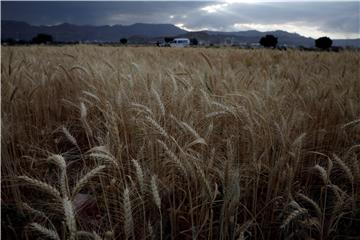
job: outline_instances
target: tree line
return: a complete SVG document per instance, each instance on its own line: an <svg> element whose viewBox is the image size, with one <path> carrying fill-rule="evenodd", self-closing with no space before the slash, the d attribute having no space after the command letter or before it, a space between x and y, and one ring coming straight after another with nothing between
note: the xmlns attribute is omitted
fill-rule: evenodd
<svg viewBox="0 0 360 240"><path fill-rule="evenodd" d="M48 34L40 33L35 36L30 42L22 41L16 41L13 39L7 39L2 42L5 42L11 45L12 44L30 43L35 44L47 44L54 43L54 40L52 36ZM267 35L265 36L260 38L259 43L261 45L266 48L276 48L278 43L278 38L272 35ZM331 48L333 42L330 38L325 36L326 37L321 37L315 40L315 47L317 48L326 50ZM195 38L191 38L190 40L190 44L193 45L198 45L199 41ZM124 45L128 44L128 39L126 38L121 38L119 42ZM165 37L164 39L165 43L168 43L174 40L174 37ZM161 42L157 41L157 45L159 46Z"/></svg>
<svg viewBox="0 0 360 240"><path fill-rule="evenodd" d="M274 48L277 46L278 42L278 38L272 35L267 35L263 37L262 37L259 42L261 45L267 48ZM326 37L321 37L315 40L315 47L317 48L326 50L331 48L333 42L330 38L325 36Z"/></svg>

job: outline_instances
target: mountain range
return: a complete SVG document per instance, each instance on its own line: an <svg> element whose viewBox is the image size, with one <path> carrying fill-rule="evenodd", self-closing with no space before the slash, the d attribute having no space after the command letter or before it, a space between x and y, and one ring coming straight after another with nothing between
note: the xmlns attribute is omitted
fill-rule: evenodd
<svg viewBox="0 0 360 240"><path fill-rule="evenodd" d="M55 41L66 42L80 41L117 42L122 38L128 38L129 43L153 43L162 40L165 36L178 37L196 38L201 42L207 44L221 44L225 43L232 44L245 44L258 43L260 38L266 34L270 34L276 36L280 45L314 47L314 39L302 36L296 33L291 33L279 30L277 31L262 32L254 30L234 32L200 31L194 32L184 30L171 24L160 24L138 23L130 25L115 25L111 26L107 25L102 26L80 25L65 23L49 26L37 26L31 25L25 22L5 20L1 20L1 40L11 38L21 40L29 41L39 33L44 33L52 35ZM333 39L333 46L345 46L360 47L360 39Z"/></svg>

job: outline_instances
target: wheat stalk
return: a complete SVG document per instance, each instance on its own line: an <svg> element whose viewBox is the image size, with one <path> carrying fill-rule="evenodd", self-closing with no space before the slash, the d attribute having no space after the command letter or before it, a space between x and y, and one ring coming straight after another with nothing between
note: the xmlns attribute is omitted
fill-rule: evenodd
<svg viewBox="0 0 360 240"><path fill-rule="evenodd" d="M91 232L83 231L78 231L77 230L76 235L78 238L81 237L79 238L83 237L90 238L96 240L102 240L102 239L95 231ZM107 240L106 237L105 239Z"/></svg>
<svg viewBox="0 0 360 240"><path fill-rule="evenodd" d="M202 168L195 162L194 164L196 168L200 175L200 178L203 182L206 188L207 193L210 198L212 197L212 192L210 187L209 182L206 177L204 172Z"/></svg>
<svg viewBox="0 0 360 240"><path fill-rule="evenodd" d="M154 239L154 235L153 228L150 222L148 222L148 230L150 238L150 239Z"/></svg>
<svg viewBox="0 0 360 240"><path fill-rule="evenodd" d="M65 219L69 232L69 236L70 240L71 240L75 239L76 235L76 223L75 216L74 212L73 205L70 199L66 198L64 198L63 201L63 207Z"/></svg>
<svg viewBox="0 0 360 240"><path fill-rule="evenodd" d="M205 60L209 66L212 71L213 67L213 66L209 58L205 53L201 52L200 53L200 54Z"/></svg>
<svg viewBox="0 0 360 240"><path fill-rule="evenodd" d="M358 182L360 179L360 162L356 155L354 155L353 158L354 168L354 172L357 179Z"/></svg>
<svg viewBox="0 0 360 240"><path fill-rule="evenodd" d="M88 96L89 96L94 99L98 102L102 102L100 100L95 94L88 91L83 90L82 93L83 93Z"/></svg>
<svg viewBox="0 0 360 240"><path fill-rule="evenodd" d="M102 145L100 146L95 146L88 150L87 153L93 153L100 152L106 154L111 155L111 154L106 146Z"/></svg>
<svg viewBox="0 0 360 240"><path fill-rule="evenodd" d="M90 232L86 231L77 231L76 234L77 238L85 238L96 239L96 235L95 237L94 234Z"/></svg>
<svg viewBox="0 0 360 240"><path fill-rule="evenodd" d="M87 109L84 103L82 101L80 104L80 118L84 120L86 119L87 115Z"/></svg>
<svg viewBox="0 0 360 240"><path fill-rule="evenodd" d="M114 232L112 231L107 231L105 232L105 236L104 240L109 240L113 239L114 235Z"/></svg>

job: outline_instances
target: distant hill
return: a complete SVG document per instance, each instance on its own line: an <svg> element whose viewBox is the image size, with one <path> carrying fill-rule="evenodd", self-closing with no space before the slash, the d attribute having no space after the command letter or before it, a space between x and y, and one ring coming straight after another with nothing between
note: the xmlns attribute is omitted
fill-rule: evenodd
<svg viewBox="0 0 360 240"><path fill-rule="evenodd" d="M203 41L207 43L212 43L216 44L220 43L237 44L241 44L258 43L260 38L268 34L275 35L278 39L278 44L281 45L295 46L314 47L315 43L315 39L307 37L302 36L296 33L291 33L284 31L279 30L275 31L262 32L254 30L248 30L250 31L228 32L205 31L195 32L188 32L181 35L182 37L195 38ZM360 39L334 39L333 42L333 46L346 47L344 46L356 47L360 47Z"/></svg>
<svg viewBox="0 0 360 240"><path fill-rule="evenodd" d="M56 41L96 41L94 40L103 41L118 41L122 38L128 38L137 35L151 38L154 37L183 34L187 32L171 24L150 24L138 23L126 26L122 25L106 26L94 26L86 25L80 26L67 23L51 26L33 26L24 22L12 21L1 21L1 39L12 38L22 40L30 40L39 33L51 34Z"/></svg>
<svg viewBox="0 0 360 240"><path fill-rule="evenodd" d="M276 36L278 39L278 44L283 45L283 44L290 45L299 46L301 45L310 47L314 45L314 39L305 37L300 35L296 33L290 33L285 31L277 30L279 31L274 31L262 32L254 30L248 30L250 31L232 32L210 32L208 33L212 35L216 34L227 35L227 38L234 38L233 40L239 43L258 42L260 38L264 36L265 35L270 34Z"/></svg>
<svg viewBox="0 0 360 240"><path fill-rule="evenodd" d="M206 31L192 32L186 31L171 24L150 24L138 23L131 25L115 25L111 26L107 25L103 26L77 25L66 23L50 26L34 26L24 22L1 20L1 39L13 38L20 40L30 40L39 33L46 33L52 35L56 41L94 41L117 42L122 38L128 38L130 43L153 43L162 39L166 36L175 36L192 38L196 38L201 42L211 44L241 44L258 43L260 38L268 33L278 37L279 44L285 44L289 46L297 46L314 47L314 39L305 37L298 34L279 30L277 31L262 32L254 30L234 32L226 32ZM333 45L336 46L345 46L360 47L360 39L335 39Z"/></svg>

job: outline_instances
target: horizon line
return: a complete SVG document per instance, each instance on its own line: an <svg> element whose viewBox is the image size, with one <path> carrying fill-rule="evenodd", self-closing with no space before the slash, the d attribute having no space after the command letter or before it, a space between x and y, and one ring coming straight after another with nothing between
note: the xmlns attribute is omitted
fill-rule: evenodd
<svg viewBox="0 0 360 240"><path fill-rule="evenodd" d="M120 24L106 25L102 25L80 24L76 24L68 22L56 23L57 24L47 25L38 25L29 23L25 21L15 20L1 19L1 22L6 21L18 22L25 23L31 26L40 27L53 27L62 25L67 24L80 27L83 26L102 27L107 26L111 27L118 26L132 26L138 24L159 25L170 25L180 29L187 32L187 33L208 32L229 33L235 33L244 32L255 31L261 33L277 32L280 31L285 32L291 34L297 34L302 37L307 38L316 39L318 38L304 36L296 32L291 32L284 30L280 29L269 31L262 31L254 29L243 30L237 31L225 31L213 30L205 29L197 31L190 31L175 25L176 24L168 23L149 23L139 22L127 25ZM360 40L360 36L359 38L331 38L334 40ZM325 34L324 37L326 36Z"/></svg>

